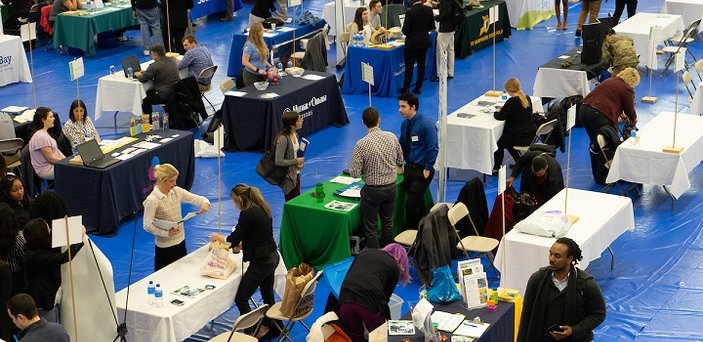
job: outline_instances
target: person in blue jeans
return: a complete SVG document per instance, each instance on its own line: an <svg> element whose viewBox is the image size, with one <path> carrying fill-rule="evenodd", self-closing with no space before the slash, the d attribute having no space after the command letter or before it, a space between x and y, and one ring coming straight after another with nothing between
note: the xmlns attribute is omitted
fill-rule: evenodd
<svg viewBox="0 0 703 342"><path fill-rule="evenodd" d="M131 0L134 18L138 19L140 23L140 29L144 50L144 55L148 56L150 52L151 47L158 45L164 46L160 22L160 12L158 0ZM153 36L153 43L152 45L151 38Z"/></svg>

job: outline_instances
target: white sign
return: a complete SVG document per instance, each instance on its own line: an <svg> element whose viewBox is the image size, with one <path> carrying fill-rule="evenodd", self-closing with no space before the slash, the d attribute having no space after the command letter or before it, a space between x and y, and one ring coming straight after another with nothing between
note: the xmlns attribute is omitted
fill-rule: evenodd
<svg viewBox="0 0 703 342"><path fill-rule="evenodd" d="M222 148L224 147L225 140L224 139L224 131L222 123L216 130L214 136L215 142L215 146Z"/></svg>
<svg viewBox="0 0 703 342"><path fill-rule="evenodd" d="M576 116L576 105L572 105L567 111L567 115L566 128L567 131L571 129L571 128L575 126Z"/></svg>
<svg viewBox="0 0 703 342"><path fill-rule="evenodd" d="M297 6L301 4L302 4L302 0L288 0L287 2L287 6L290 7Z"/></svg>
<svg viewBox="0 0 703 342"><path fill-rule="evenodd" d="M495 6L489 9L489 24L492 24L498 21L499 21L499 10L498 6Z"/></svg>
<svg viewBox="0 0 703 342"><path fill-rule="evenodd" d="M374 86L374 81L373 68L370 64L362 62L361 64L362 72L362 79L363 81L368 83L372 86Z"/></svg>
<svg viewBox="0 0 703 342"><path fill-rule="evenodd" d="M506 189L506 166L504 165L503 164L499 170L498 177L498 194L503 193Z"/></svg>
<svg viewBox="0 0 703 342"><path fill-rule="evenodd" d="M82 57L69 62L70 79L73 81L83 76L84 76L84 65Z"/></svg>
<svg viewBox="0 0 703 342"><path fill-rule="evenodd" d="M686 48L680 48L678 53L675 55L674 72L677 72L683 70L685 66L685 58Z"/></svg>
<svg viewBox="0 0 703 342"><path fill-rule="evenodd" d="M68 217L67 219L63 218L52 220L51 234L52 238L52 248L67 246L71 244L82 242L82 216L76 216ZM66 232L66 224L68 224L68 238Z"/></svg>

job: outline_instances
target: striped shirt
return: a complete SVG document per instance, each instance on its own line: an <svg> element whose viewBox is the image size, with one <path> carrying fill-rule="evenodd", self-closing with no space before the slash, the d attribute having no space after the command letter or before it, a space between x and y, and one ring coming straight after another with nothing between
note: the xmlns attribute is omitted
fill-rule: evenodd
<svg viewBox="0 0 703 342"><path fill-rule="evenodd" d="M397 139L393 133L383 131L376 127L369 129L368 134L363 138L357 142L353 150L351 164L349 170L350 174L354 177L362 176L367 185L375 186L386 185L394 183L397 177L397 167L403 163L403 156L401 147Z"/></svg>
<svg viewBox="0 0 703 342"><path fill-rule="evenodd" d="M23 236L22 232L18 232L17 236L16 236L14 245L9 248L8 250L0 252L0 260L3 260L9 264L10 270L13 273L19 272L23 270L24 266L25 252L25 244L26 242Z"/></svg>

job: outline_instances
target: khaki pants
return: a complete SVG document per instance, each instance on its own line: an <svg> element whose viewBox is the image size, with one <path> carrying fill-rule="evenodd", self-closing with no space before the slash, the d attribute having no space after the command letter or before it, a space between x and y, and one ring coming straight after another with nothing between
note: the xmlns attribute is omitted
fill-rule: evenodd
<svg viewBox="0 0 703 342"><path fill-rule="evenodd" d="M437 70L439 71L439 67L441 60L441 51L446 51L447 65L447 77L454 77L454 64L455 60L454 41L454 32L439 32L437 38L437 47L436 52Z"/></svg>
<svg viewBox="0 0 703 342"><path fill-rule="evenodd" d="M582 1L582 6L579 17L577 26L577 30L581 32L584 22L585 24L586 15L589 15L589 23L593 23L597 21L598 16L601 5L601 0L592 0L586 1Z"/></svg>

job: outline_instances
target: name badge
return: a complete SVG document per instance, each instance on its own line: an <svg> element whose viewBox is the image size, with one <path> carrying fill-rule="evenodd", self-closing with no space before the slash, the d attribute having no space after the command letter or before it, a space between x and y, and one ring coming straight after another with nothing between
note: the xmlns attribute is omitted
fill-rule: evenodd
<svg viewBox="0 0 703 342"><path fill-rule="evenodd" d="M417 136L411 136L411 141L413 142L417 142L419 141L419 137Z"/></svg>

